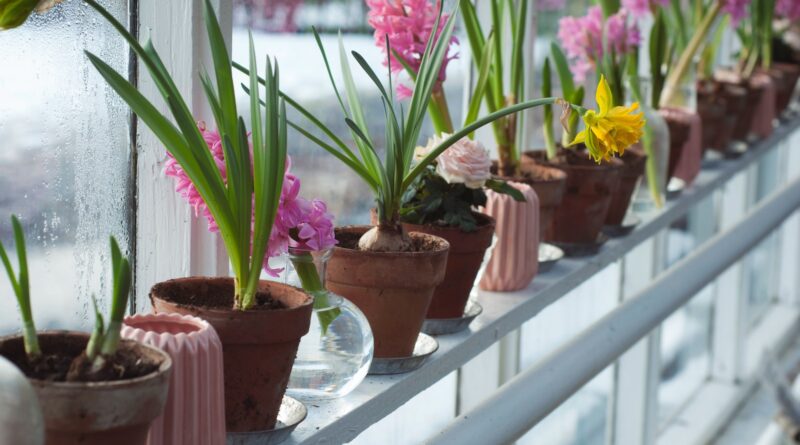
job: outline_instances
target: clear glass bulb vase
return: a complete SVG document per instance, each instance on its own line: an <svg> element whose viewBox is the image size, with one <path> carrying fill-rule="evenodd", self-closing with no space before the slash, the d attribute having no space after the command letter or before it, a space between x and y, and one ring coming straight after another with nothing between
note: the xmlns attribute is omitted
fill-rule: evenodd
<svg viewBox="0 0 800 445"><path fill-rule="evenodd" d="M367 319L359 309L350 301L325 289L325 274L327 262L332 254L332 249L317 251L290 248L287 257L285 280L287 284L303 288L314 297L314 308L309 332L301 340L287 390L288 395L304 399L328 399L341 397L349 393L364 380L371 364L374 346L372 333Z"/></svg>
<svg viewBox="0 0 800 445"><path fill-rule="evenodd" d="M633 199L633 207L635 211L646 212L661 208L666 201L666 195L670 145L669 132L666 122L659 113L647 106L642 107L647 122L644 136L642 140L642 146L648 157L646 163L644 178L639 183Z"/></svg>

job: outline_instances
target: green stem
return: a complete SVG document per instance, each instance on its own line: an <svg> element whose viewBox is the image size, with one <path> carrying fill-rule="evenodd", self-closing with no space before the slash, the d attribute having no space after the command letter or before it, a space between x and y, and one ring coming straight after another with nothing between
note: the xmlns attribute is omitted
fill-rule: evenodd
<svg viewBox="0 0 800 445"><path fill-rule="evenodd" d="M439 86L435 88L429 103L429 113L433 122L435 131L439 134L444 133L451 134L454 130L451 116L445 94L440 82Z"/></svg>
<svg viewBox="0 0 800 445"><path fill-rule="evenodd" d="M340 308L330 308L330 303L326 289L314 262L314 258L310 252L293 254L296 258L292 262L300 280L302 287L313 296L314 300L313 305L322 329L322 334L325 335L329 326L341 313Z"/></svg>
<svg viewBox="0 0 800 445"><path fill-rule="evenodd" d="M713 26L714 22L722 7L722 2L717 0L703 18L698 28L692 37L689 43L682 53L677 63L668 76L661 97L660 104L667 105L672 103L678 92L681 81L685 76L691 65L693 58Z"/></svg>
<svg viewBox="0 0 800 445"><path fill-rule="evenodd" d="M646 125L642 140L643 148L647 156L646 163L646 174L649 190L657 208L662 208L663 206L662 196L660 188L660 181L656 158L653 149L654 137L652 129L649 125Z"/></svg>
<svg viewBox="0 0 800 445"><path fill-rule="evenodd" d="M40 356L41 352L39 344L35 326L33 322L25 321L23 324L23 338L24 346L26 354L29 358L36 358Z"/></svg>

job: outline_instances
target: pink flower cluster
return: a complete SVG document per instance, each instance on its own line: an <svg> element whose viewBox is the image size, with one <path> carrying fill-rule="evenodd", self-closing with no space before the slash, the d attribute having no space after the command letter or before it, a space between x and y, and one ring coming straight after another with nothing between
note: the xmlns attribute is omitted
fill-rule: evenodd
<svg viewBox="0 0 800 445"><path fill-rule="evenodd" d="M564 17L559 22L558 37L570 61L570 67L576 82L584 82L587 74L602 60L604 52L604 33L608 47L612 48L616 56L622 56L637 49L641 41L639 30L636 25L627 21L628 11L624 8L604 21L601 8L597 5L588 9L587 16L579 17Z"/></svg>
<svg viewBox="0 0 800 445"><path fill-rule="evenodd" d="M622 0L622 6L630 12L633 17L642 17L650 13L656 7L661 7L669 5L669 0Z"/></svg>
<svg viewBox="0 0 800 445"><path fill-rule="evenodd" d="M800 0L778 0L776 6L776 11L778 15L789 20L794 21L800 20Z"/></svg>
<svg viewBox="0 0 800 445"><path fill-rule="evenodd" d="M731 19L731 24L734 28L737 27L740 21L747 16L747 9L751 1L752 0L724 0L723 8L723 12L729 14Z"/></svg>
<svg viewBox="0 0 800 445"><path fill-rule="evenodd" d="M392 52L389 56L391 73L397 74L405 69L397 59L395 53L416 73L420 68L421 60L438 15L439 3L435 6L428 0L365 0L369 8L368 17L369 24L375 29L374 36L376 45L386 52L386 39L388 35L389 45ZM443 82L446 77L446 68L449 62L458 56L451 53L453 44L457 43L457 39L452 37L450 46L441 67L438 78L439 82ZM402 99L411 96L412 90L405 85L397 84L397 96ZM449 15L443 13L436 31L437 38L440 35ZM384 61L384 66L389 62Z"/></svg>
<svg viewBox="0 0 800 445"><path fill-rule="evenodd" d="M288 157L278 210L271 233L263 266L265 272L272 276L277 276L282 269L269 266L269 259L287 252L290 246L311 250L323 250L334 246L337 242L334 236L333 216L328 212L325 202L317 199L307 200L299 196L301 184L299 178L290 173L291 162ZM196 216L202 215L207 219L209 231L215 233L219 230L213 216L196 188L180 165L169 152L164 171L166 176L174 178L176 184L175 189L193 208ZM200 122L198 127L225 181L227 180L225 160L219 132L207 130L204 123Z"/></svg>

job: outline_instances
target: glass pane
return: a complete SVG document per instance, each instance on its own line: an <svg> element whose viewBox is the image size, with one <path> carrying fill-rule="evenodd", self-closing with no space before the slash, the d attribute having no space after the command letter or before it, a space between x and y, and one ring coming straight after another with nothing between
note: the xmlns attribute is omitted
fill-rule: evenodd
<svg viewBox="0 0 800 445"><path fill-rule="evenodd" d="M90 294L95 293L104 309L108 301L108 235L115 234L123 247L130 244L128 220L131 209L128 122L127 108L95 71L82 51L88 50L100 56L123 74L127 72L128 49L115 31L83 2L63 2L46 14L33 16L20 28L0 33L0 59L7 62L0 70L0 138L3 142L0 163L0 237L9 247L12 239L9 214L19 215L27 232L34 316L39 328L86 329L89 325ZM16 331L19 326L16 303L4 273L0 279L0 334ZM127 17L127 1L101 1L110 11L123 20Z"/></svg>
<svg viewBox="0 0 800 445"><path fill-rule="evenodd" d="M685 305L665 320L661 328L661 371L658 395L659 424L664 425L692 395L708 375L711 357L711 335L714 288L712 284L700 291ZM667 230L665 268L671 267L713 236L717 230L715 217L718 200L716 196L712 195L699 203L682 219L675 223Z"/></svg>
<svg viewBox="0 0 800 445"><path fill-rule="evenodd" d="M311 32L311 25L318 29L340 92L344 95L338 46L337 30L342 29L344 46L348 52L355 51L362 55L383 81L387 83L387 69L383 66L384 55L375 44L371 29L366 21L367 10L363 0L342 0L323 2L304 2L296 0L260 1L237 0L234 4L233 59L246 64L249 58L248 27L250 25L260 65L267 54L277 59L280 65L282 90L310 110L349 145L355 147L329 79L319 49ZM293 161L293 171L301 180L303 197L324 199L335 216L337 225L369 223L369 211L374 205L371 191L363 181L347 167L324 150L298 133L291 132L289 153ZM351 70L360 95L365 114L374 118L368 120L370 133L382 157L384 132L383 108L378 90L356 62L350 57ZM461 112L462 61L457 60L448 65L445 87L450 110L457 124ZM325 141L329 139L291 109L290 118ZM238 98L240 113L244 116L249 116L247 95L242 92ZM421 134L425 140L432 132L430 126L426 126ZM245 82L245 77L237 73L237 80ZM400 79L408 84L404 74ZM401 103L407 108L408 100Z"/></svg>

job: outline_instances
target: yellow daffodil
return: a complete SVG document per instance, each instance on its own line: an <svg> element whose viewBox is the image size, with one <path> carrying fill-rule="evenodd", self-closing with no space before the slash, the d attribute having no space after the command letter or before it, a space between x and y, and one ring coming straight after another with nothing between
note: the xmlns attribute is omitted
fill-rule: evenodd
<svg viewBox="0 0 800 445"><path fill-rule="evenodd" d="M614 154L622 155L627 148L639 141L643 134L643 128L646 123L642 112L634 113L638 108L638 102L633 103L630 107L613 106L613 99L611 91L604 77L602 75L597 88L596 97L599 111L587 110L582 117L586 128L578 134L570 145L584 143L587 147L592 158L599 163L603 160L608 161Z"/></svg>

